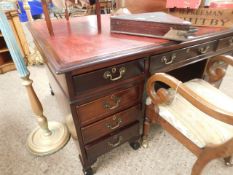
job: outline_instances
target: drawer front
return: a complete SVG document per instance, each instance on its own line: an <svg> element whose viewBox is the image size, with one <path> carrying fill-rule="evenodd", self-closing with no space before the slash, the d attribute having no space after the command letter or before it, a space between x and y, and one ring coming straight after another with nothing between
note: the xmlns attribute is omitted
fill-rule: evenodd
<svg viewBox="0 0 233 175"><path fill-rule="evenodd" d="M88 126L81 129L83 138L85 144L89 143L110 133L129 124L134 122L141 117L141 105L136 105L138 106L131 107L131 108L116 114L105 119L97 122L93 124Z"/></svg>
<svg viewBox="0 0 233 175"><path fill-rule="evenodd" d="M165 68L163 67L171 65L178 62L179 62L179 61L187 58L187 54L185 50L186 49L182 49L180 50L169 52L162 54L154 56L151 56L150 59L150 71L154 72L155 71L161 68Z"/></svg>
<svg viewBox="0 0 233 175"><path fill-rule="evenodd" d="M217 41L213 41L209 42L197 45L191 47L185 48L186 56L187 59L191 59L198 56L203 56L207 54L211 54L211 53L215 52L217 44Z"/></svg>
<svg viewBox="0 0 233 175"><path fill-rule="evenodd" d="M211 54L210 53L215 51L215 46L216 48L217 41L213 41L211 42L210 42L194 46L185 48L183 49L177 50L154 56L151 56L150 59L150 72L153 73L159 71L159 69L163 69L167 66L170 66L177 63L190 59L207 54Z"/></svg>
<svg viewBox="0 0 233 175"><path fill-rule="evenodd" d="M141 98L142 88L141 86L135 86L122 91L120 91L110 95L80 106L77 106L77 112L81 125L84 126L104 118L105 117L113 114L119 111L123 110L140 102Z"/></svg>
<svg viewBox="0 0 233 175"><path fill-rule="evenodd" d="M225 38L219 40L219 41L218 45L217 50L229 48L232 48L233 50L233 36Z"/></svg>
<svg viewBox="0 0 233 175"><path fill-rule="evenodd" d="M103 69L81 75L73 76L74 88L75 94L77 95L88 90L93 89L99 88L112 83L138 76L144 72L144 63L143 59L139 60L133 61L130 62L118 65Z"/></svg>
<svg viewBox="0 0 233 175"><path fill-rule="evenodd" d="M137 122L129 126L125 129L119 132L115 133L111 136L107 137L102 140L91 145L86 145L85 147L87 155L87 156L89 159L93 159L100 155L101 155L124 143L124 142L128 141L132 139L140 136L139 126L139 122Z"/></svg>

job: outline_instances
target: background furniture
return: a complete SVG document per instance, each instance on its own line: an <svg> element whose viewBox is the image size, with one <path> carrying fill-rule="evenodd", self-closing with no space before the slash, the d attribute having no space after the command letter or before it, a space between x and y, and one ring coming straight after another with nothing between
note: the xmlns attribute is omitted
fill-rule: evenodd
<svg viewBox="0 0 233 175"><path fill-rule="evenodd" d="M193 153L197 156L197 160L192 169L192 175L200 175L205 166L212 160L216 158L225 158L226 164L231 165L230 160L233 153L233 109L232 111L233 100L205 81L200 79L195 79L184 83L167 74L161 73L157 73L150 77L147 83L147 93L148 95L146 111L148 120L145 121L145 131L144 136L147 136L148 128L148 121L153 121L159 124L173 136L188 148ZM160 88L155 93L155 83L161 82L171 87L170 89ZM233 57L227 57L221 56L225 58L218 60L221 61L225 61L233 66Z"/></svg>
<svg viewBox="0 0 233 175"><path fill-rule="evenodd" d="M156 0L156 3L155 0L136 0L138 1L132 0L125 0L126 6L126 8L128 8L130 12L135 13L153 12L158 11L167 11L166 6L166 0Z"/></svg>
<svg viewBox="0 0 233 175"><path fill-rule="evenodd" d="M40 19L42 16L43 12L41 4L41 2L37 0L26 1L27 0L20 0L18 1L20 13L19 16L21 22L27 22L28 20L27 9L25 9L25 1L26 2L29 7L30 12L33 19Z"/></svg>
<svg viewBox="0 0 233 175"><path fill-rule="evenodd" d="M20 51L24 58L26 65L28 61L29 52L29 49L24 33L20 22L18 16L18 11L16 10L6 11L5 13L7 17L12 29L13 29L14 35L20 48ZM12 59L8 49L4 38L2 34L0 34L0 73L4 73L15 69L15 66Z"/></svg>
<svg viewBox="0 0 233 175"><path fill-rule="evenodd" d="M136 149L138 146L137 142L141 135L142 123L144 119L144 88L145 80L152 74L159 72L167 72L184 81L194 78L202 78L208 58L225 53L232 53L233 49L230 42L233 37L233 30L220 28L200 28L195 39L181 43L160 39L118 34L110 34L110 15L102 15L102 22L103 30L99 35L96 25L95 16L90 16L74 18L68 23L65 20L53 21L54 29L54 37L50 37L44 22L35 22L30 25L30 29L41 54L47 61L48 73L51 85L61 107L61 111L63 115L74 120L73 137L77 139L77 146L80 151L80 158L86 174L92 174L91 170L91 166L99 156L126 142L130 142L132 146Z"/></svg>
<svg viewBox="0 0 233 175"><path fill-rule="evenodd" d="M48 6L47 2L44 0L41 1L44 14L47 27L48 31L51 36L54 36L53 28L52 23L50 17ZM99 0L95 0L96 9L96 13L97 21L98 32L101 33L101 12ZM64 2L65 8L65 17L68 22L69 20L69 14L68 7L72 2L68 0L67 0Z"/></svg>

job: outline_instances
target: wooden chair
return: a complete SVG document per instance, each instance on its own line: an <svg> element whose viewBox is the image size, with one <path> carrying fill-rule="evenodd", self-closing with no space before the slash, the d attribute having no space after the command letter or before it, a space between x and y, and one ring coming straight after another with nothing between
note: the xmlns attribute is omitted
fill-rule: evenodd
<svg viewBox="0 0 233 175"><path fill-rule="evenodd" d="M143 146L147 147L147 138L149 131L149 127L151 123L158 123L167 131L197 156L197 160L192 169L192 175L200 175L204 167L212 160L218 158L224 158L226 165L232 165L230 161L233 154L233 99L225 95L216 88L207 82L201 79L196 79L183 83L175 78L164 73L157 73L150 77L147 83L147 93L150 98L147 98L146 117L144 124ZM233 65L233 57L229 56L220 56L209 61L207 74L210 76L214 76L216 78L208 78L213 82L224 76L225 71L220 67L216 67L216 63L220 63L224 62ZM171 87L169 89L161 88L156 91L154 87L156 82L161 82Z"/></svg>

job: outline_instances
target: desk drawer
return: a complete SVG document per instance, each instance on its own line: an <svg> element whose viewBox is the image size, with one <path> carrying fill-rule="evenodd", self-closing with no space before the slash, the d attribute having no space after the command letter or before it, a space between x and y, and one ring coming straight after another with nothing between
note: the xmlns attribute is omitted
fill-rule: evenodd
<svg viewBox="0 0 233 175"><path fill-rule="evenodd" d="M85 147L87 155L87 156L90 160L111 150L127 141L140 136L139 126L139 122L137 122L129 126L125 129L119 132L117 132L110 136L106 137L102 140L86 146Z"/></svg>
<svg viewBox="0 0 233 175"><path fill-rule="evenodd" d="M135 77L143 73L144 71L144 60L142 59L140 60L132 61L130 62L118 65L103 69L81 75L73 76L74 88L75 94L77 95L78 94L86 91L92 89L100 88L107 85L131 78Z"/></svg>
<svg viewBox="0 0 233 175"><path fill-rule="evenodd" d="M138 106L131 107L131 108L121 112L102 120L88 126L81 129L84 142L84 144L90 143L91 142L108 134L112 132L138 120L141 115L141 105L136 105Z"/></svg>
<svg viewBox="0 0 233 175"><path fill-rule="evenodd" d="M158 70L160 68L165 68L163 67L168 66L178 62L183 59L186 59L187 58L187 54L184 49L180 49L182 50L172 51L174 52L169 52L164 54L153 56L150 58L151 65L150 63L150 69L152 72Z"/></svg>
<svg viewBox="0 0 233 175"><path fill-rule="evenodd" d="M105 117L130 107L136 104L140 101L142 94L142 86L136 86L129 88L115 93L108 96L103 97L89 103L79 106L76 107L77 112L81 125L84 126L104 118Z"/></svg>
<svg viewBox="0 0 233 175"><path fill-rule="evenodd" d="M156 72L160 69L162 69L166 67L166 66L170 66L172 65L186 60L189 59L196 58L194 57L205 55L210 53L214 51L217 43L217 41L210 41L212 42L205 43L198 45L193 46L182 49L177 50L158 55L152 56L150 58L150 72L152 73Z"/></svg>
<svg viewBox="0 0 233 175"><path fill-rule="evenodd" d="M232 48L233 50L233 36L225 38L219 40L219 41L218 45L217 50L229 48Z"/></svg>

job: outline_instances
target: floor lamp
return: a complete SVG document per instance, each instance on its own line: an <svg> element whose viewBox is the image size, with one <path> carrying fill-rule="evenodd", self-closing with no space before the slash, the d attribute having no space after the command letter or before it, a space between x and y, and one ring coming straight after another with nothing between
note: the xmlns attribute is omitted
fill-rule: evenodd
<svg viewBox="0 0 233 175"><path fill-rule="evenodd" d="M33 81L29 79L30 73L25 65L24 60L13 34L13 32L9 24L4 12L2 11L3 7L1 7L0 14L0 29L3 35L15 65L18 72L23 81L23 84L26 88L33 112L35 113L39 127L38 127L32 131L27 140L27 147L31 153L41 156L51 154L57 151L63 147L68 141L70 137L67 127L63 124L58 122L47 122L47 118L44 115L42 106L34 90L32 85Z"/></svg>

